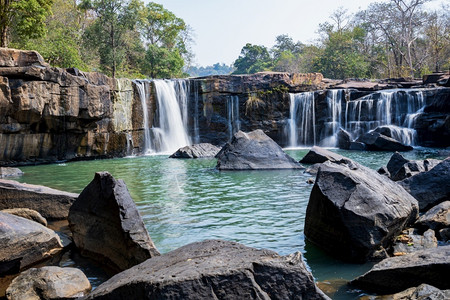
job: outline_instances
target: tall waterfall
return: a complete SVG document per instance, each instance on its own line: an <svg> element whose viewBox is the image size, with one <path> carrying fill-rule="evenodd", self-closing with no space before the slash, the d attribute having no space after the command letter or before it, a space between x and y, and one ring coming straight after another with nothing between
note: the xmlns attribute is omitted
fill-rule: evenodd
<svg viewBox="0 0 450 300"><path fill-rule="evenodd" d="M288 123L289 125L289 146L294 147L312 145L316 145L315 109L314 92L306 92L304 93L290 94L290 118Z"/></svg>
<svg viewBox="0 0 450 300"><path fill-rule="evenodd" d="M157 127L153 128L155 143L155 148L156 152L161 152L168 153L173 152L184 146L192 144L187 133L187 109L186 82L183 80L154 80L157 103ZM178 94L180 98L176 98Z"/></svg>
<svg viewBox="0 0 450 300"><path fill-rule="evenodd" d="M236 132L240 130L240 126L239 105L239 100L238 96L230 96L227 100L227 106L228 128L229 137L230 141L231 139Z"/></svg>
<svg viewBox="0 0 450 300"><path fill-rule="evenodd" d="M334 89L328 91L326 97L328 109L329 121L325 122L324 132L321 136L322 139L321 144L326 147L335 147L337 142L336 135L339 130L342 126L342 103L344 99L345 90L341 89Z"/></svg>
<svg viewBox="0 0 450 300"><path fill-rule="evenodd" d="M194 143L196 144L200 143L199 122L199 109L198 105L199 101L199 90L198 83L194 81L194 127L194 135L193 140L194 138Z"/></svg>
<svg viewBox="0 0 450 300"><path fill-rule="evenodd" d="M149 81L139 80L135 80L134 82L136 85L138 89L138 93L141 100L142 111L143 115L144 142L144 146L143 153L146 154L151 152L152 151L151 142L150 129L148 113L147 96L148 94L149 96Z"/></svg>

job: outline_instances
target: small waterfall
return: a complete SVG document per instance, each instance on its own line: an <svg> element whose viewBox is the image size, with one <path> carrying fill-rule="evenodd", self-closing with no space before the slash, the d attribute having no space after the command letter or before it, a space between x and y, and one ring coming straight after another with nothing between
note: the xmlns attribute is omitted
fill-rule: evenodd
<svg viewBox="0 0 450 300"><path fill-rule="evenodd" d="M196 144L200 143L199 124L199 96L198 83L194 81L194 106L195 104L194 111L194 135L193 140L194 138L194 143Z"/></svg>
<svg viewBox="0 0 450 300"><path fill-rule="evenodd" d="M240 130L240 126L239 107L239 100L238 96L229 96L231 97L227 99L227 108L228 122L228 126L229 140L231 140L233 136L236 132Z"/></svg>
<svg viewBox="0 0 450 300"><path fill-rule="evenodd" d="M154 136L156 152L161 152L168 153L173 152L184 146L192 144L187 133L187 109L186 84L185 80L154 80L153 82L155 86L157 105L158 127L152 128ZM176 89L177 90L180 97L177 97Z"/></svg>
<svg viewBox="0 0 450 300"><path fill-rule="evenodd" d="M289 127L289 146L294 147L312 145L316 145L315 113L314 92L305 92L303 93L290 93L290 118L288 123Z"/></svg>
<svg viewBox="0 0 450 300"><path fill-rule="evenodd" d="M324 133L326 133L322 137L321 145L327 147L335 147L337 142L336 135L339 130L342 126L342 101L345 94L345 90L341 89L328 90L326 99L327 99L328 110L329 112L330 122L325 123Z"/></svg>
<svg viewBox="0 0 450 300"><path fill-rule="evenodd" d="M149 95L149 81L137 80L133 82L136 84L141 102L143 118L144 140L144 148L142 152L145 154L150 153L152 149L151 146L151 142L150 131L147 100L147 95Z"/></svg>

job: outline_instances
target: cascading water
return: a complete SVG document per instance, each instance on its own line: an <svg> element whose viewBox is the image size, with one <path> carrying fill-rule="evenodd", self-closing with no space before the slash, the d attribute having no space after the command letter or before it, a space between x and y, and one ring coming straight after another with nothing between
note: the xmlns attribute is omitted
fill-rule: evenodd
<svg viewBox="0 0 450 300"><path fill-rule="evenodd" d="M321 136L322 140L320 145L327 147L335 147L337 142L336 135L339 130L342 126L342 101L344 97L345 90L341 89L336 89L327 91L327 96L326 98L328 107L329 115L329 121L324 124L325 125L324 132Z"/></svg>
<svg viewBox="0 0 450 300"><path fill-rule="evenodd" d="M229 140L231 140L233 136L236 132L240 130L240 126L239 107L239 100L238 96L229 96L231 97L227 99L227 108L228 122L228 126Z"/></svg>
<svg viewBox="0 0 450 300"><path fill-rule="evenodd" d="M199 108L198 106L199 98L198 83L194 81L194 127L194 143L196 144L200 143L199 124Z"/></svg>
<svg viewBox="0 0 450 300"><path fill-rule="evenodd" d="M290 93L290 118L288 123L289 125L289 147L294 147L312 145L316 144L315 114L314 99L314 92L307 92L303 93L298 93L294 94Z"/></svg>
<svg viewBox="0 0 450 300"><path fill-rule="evenodd" d="M134 83L136 84L141 102L143 117L144 140L144 148L142 152L145 154L150 153L152 152L151 141L150 130L148 113L147 96L148 94L149 96L149 81L145 80L135 80Z"/></svg>
<svg viewBox="0 0 450 300"><path fill-rule="evenodd" d="M184 122L183 115L187 116L187 105L183 105L188 103L182 97L186 97L186 89L182 88L187 86L184 80L154 80L153 82L155 86L157 105L158 127L152 128L154 135L156 152L171 153L191 143L186 130L187 126ZM183 94L184 91L184 96L177 98L176 85L178 90L178 95ZM180 99L181 104L178 103ZM187 117L185 119L187 123Z"/></svg>

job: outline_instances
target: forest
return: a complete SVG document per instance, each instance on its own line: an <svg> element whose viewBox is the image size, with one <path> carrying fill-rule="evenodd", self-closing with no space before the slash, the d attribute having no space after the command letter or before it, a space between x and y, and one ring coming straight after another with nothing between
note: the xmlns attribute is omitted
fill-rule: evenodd
<svg viewBox="0 0 450 300"><path fill-rule="evenodd" d="M113 77L146 78L172 78L226 74L250 74L262 71L293 72L322 72L325 77L338 79L351 78L381 78L404 77L413 78L435 71L448 71L450 67L450 10L448 5L433 11L425 10L424 5L431 0L389 0L370 4L367 9L351 14L343 7L335 11L326 22L319 25L318 31L320 38L308 44L293 40L288 34L281 34L274 38L275 42L271 49L265 46L248 43L244 45L239 56L231 66L217 63L213 66L199 67L193 65L195 55L190 47L193 43L193 29L180 18L159 4L151 2L147 4L140 0L0 0L0 46L22 49L37 50L51 65L65 68L74 67L84 71L99 71Z"/></svg>

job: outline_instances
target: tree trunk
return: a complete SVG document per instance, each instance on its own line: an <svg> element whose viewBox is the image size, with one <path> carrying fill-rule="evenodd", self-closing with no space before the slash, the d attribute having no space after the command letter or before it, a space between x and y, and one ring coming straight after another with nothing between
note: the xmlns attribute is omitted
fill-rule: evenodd
<svg viewBox="0 0 450 300"><path fill-rule="evenodd" d="M8 46L8 37L7 33L8 31L8 27L5 26L0 29L0 47L4 47L7 48Z"/></svg>

